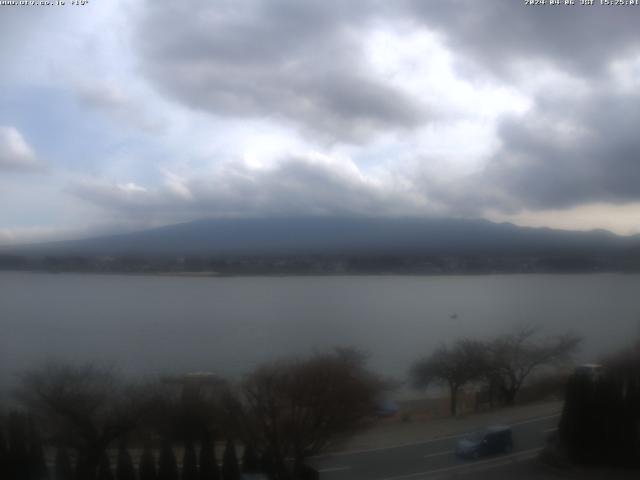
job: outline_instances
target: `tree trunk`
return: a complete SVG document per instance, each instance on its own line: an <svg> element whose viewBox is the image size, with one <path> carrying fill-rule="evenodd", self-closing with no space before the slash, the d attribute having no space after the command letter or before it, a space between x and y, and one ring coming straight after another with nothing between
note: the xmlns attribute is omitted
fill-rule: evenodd
<svg viewBox="0 0 640 480"><path fill-rule="evenodd" d="M451 385L450 388L450 410L451 416L456 416L457 412L457 403L458 391L459 387L455 385Z"/></svg>
<svg viewBox="0 0 640 480"><path fill-rule="evenodd" d="M76 468L76 473L75 477L78 479L91 480L95 480L97 477L97 472L102 452L95 449L87 449L78 453Z"/></svg>
<svg viewBox="0 0 640 480"><path fill-rule="evenodd" d="M303 472L303 464L304 460L302 456L298 454L296 454L294 460L292 476L293 479L298 480L302 478Z"/></svg>
<svg viewBox="0 0 640 480"><path fill-rule="evenodd" d="M502 394L505 405L510 406L514 405L517 392L517 388L503 388L502 390Z"/></svg>
<svg viewBox="0 0 640 480"><path fill-rule="evenodd" d="M507 393L505 397L505 401L506 405L511 406L513 406L515 403L515 399L516 395L515 392L511 391Z"/></svg>
<svg viewBox="0 0 640 480"><path fill-rule="evenodd" d="M263 454L263 468L268 475L270 479L279 480L287 480L290 476L286 466L285 457L278 452L276 452L272 449Z"/></svg>

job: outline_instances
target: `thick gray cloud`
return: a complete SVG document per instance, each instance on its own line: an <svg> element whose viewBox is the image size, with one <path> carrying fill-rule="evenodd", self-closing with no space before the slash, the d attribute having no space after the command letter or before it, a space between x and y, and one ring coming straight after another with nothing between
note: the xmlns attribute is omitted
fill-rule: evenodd
<svg viewBox="0 0 640 480"><path fill-rule="evenodd" d="M501 82L514 82L523 75L536 76L535 65L546 62L559 72L568 72L590 87L605 86L612 61L627 58L640 47L639 10L598 6L526 6L513 0L428 2L408 0L394 3L362 0L316 2L247 0L220 2L211 8L191 3L153 2L142 19L140 33L144 69L162 89L191 106L220 115L281 118L314 133L347 141L362 141L378 130L423 124L428 120L422 109L367 70L363 57L362 33L376 22L406 21L439 33L456 56L474 64L480 72L501 75ZM603 91L597 94L566 97L530 92L535 106L526 116L503 118L497 134L502 145L482 172L454 181L416 175L415 182L438 208L460 213L479 212L489 207L512 212L524 208L562 208L595 201L621 202L638 200L636 154L640 145L635 133L637 99L633 95Z"/></svg>
<svg viewBox="0 0 640 480"><path fill-rule="evenodd" d="M160 88L194 108L220 115L266 117L287 121L296 127L324 138L358 142L366 140L376 131L415 126L425 119L425 108L369 73L363 59L362 29L386 10L376 1L342 1L302 2L295 0L230 0L208 5L201 2L149 2L139 33L144 70Z"/></svg>
<svg viewBox="0 0 640 480"><path fill-rule="evenodd" d="M590 6L575 5L571 6L525 6L523 1L505 0L480 1L466 0L449 0L445 2L410 0L410 4L419 21L443 34L449 46L459 54L473 60L483 67L489 67L502 74L515 63L539 60L551 61L559 68L586 74L600 70L613 59L637 52L640 45L640 30L638 26L640 11L637 7L622 7L594 5Z"/></svg>
<svg viewBox="0 0 640 480"><path fill-rule="evenodd" d="M447 45L456 55L475 67L471 72L483 76L487 73L515 86L524 81L535 82L540 66L549 65L561 81L565 75L584 86L584 92L572 92L570 86L549 82L541 89L529 92L534 106L526 115L501 118L498 124L499 148L481 172L448 181L425 176L416 179L431 200L454 212L480 216L488 208L510 213L526 210L569 208L583 204L598 202L621 204L640 200L640 141L636 126L640 120L640 97L631 89L622 89L611 71L614 63L635 58L640 47L640 10L632 7L582 6L527 6L513 0L428 2L412 0L408 4L416 15L417 22L439 32Z"/></svg>
<svg viewBox="0 0 640 480"><path fill-rule="evenodd" d="M640 137L636 129L640 122L640 99L627 95L601 92L586 99L577 99L554 102L548 105L542 105L523 118L504 120L500 128L500 135L503 142L503 147L486 172L487 179L504 189L526 206L535 208L570 207L582 203L597 201L615 203L621 203L640 200Z"/></svg>
<svg viewBox="0 0 640 480"><path fill-rule="evenodd" d="M503 118L498 129L501 146L482 171L447 182L426 176L418 177L417 181L432 201L437 202L450 211L470 215L480 215L488 208L508 213L515 213L521 210L562 209L595 202L621 204L640 201L640 139L636 127L640 122L640 98L628 94L600 92L588 96L549 100L539 99L538 105L524 116Z"/></svg>

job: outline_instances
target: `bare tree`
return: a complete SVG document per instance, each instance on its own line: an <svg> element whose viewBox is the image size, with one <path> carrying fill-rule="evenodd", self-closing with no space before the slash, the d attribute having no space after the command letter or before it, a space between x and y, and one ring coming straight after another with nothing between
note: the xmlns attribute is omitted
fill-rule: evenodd
<svg viewBox="0 0 640 480"><path fill-rule="evenodd" d="M450 409L451 415L455 416L457 412L457 402L459 389L472 381L481 380L486 371L488 358L484 344L473 340L463 339L456 342L450 347L443 345L428 357L418 362L412 367L410 375L414 385L419 388L425 388L434 382L447 385L450 391Z"/></svg>
<svg viewBox="0 0 640 480"><path fill-rule="evenodd" d="M297 478L306 457L320 453L338 438L355 430L374 412L376 400L385 385L365 369L363 358L350 350L342 350L329 354L318 355L303 361L281 362L257 369L240 387L235 405L236 411L235 418L242 419L240 433L248 444L263 451L278 478L287 478L289 473L284 459L293 458L293 478Z"/></svg>
<svg viewBox="0 0 640 480"><path fill-rule="evenodd" d="M502 336L489 343L490 360L489 377L505 402L510 405L514 403L517 395L528 376L537 369L543 366L551 366L560 364L569 360L578 348L581 341L580 337L570 334L565 334L541 340L536 340L537 329L528 326L519 328L513 333Z"/></svg>
<svg viewBox="0 0 640 480"><path fill-rule="evenodd" d="M48 429L52 437L59 442L67 443L76 449L82 465L86 471L81 472L84 478L89 479L94 478L101 459L108 446L136 427L147 408L145 397L139 391L124 385L111 369L91 365L75 366L53 363L31 371L24 375L16 395L30 411L40 419L40 423Z"/></svg>

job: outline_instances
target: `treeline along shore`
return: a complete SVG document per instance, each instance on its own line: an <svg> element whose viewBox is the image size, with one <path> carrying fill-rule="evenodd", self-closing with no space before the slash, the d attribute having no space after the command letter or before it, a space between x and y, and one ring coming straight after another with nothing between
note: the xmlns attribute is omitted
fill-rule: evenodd
<svg viewBox="0 0 640 480"><path fill-rule="evenodd" d="M111 256L77 255L36 255L0 254L0 270L12 271L112 273L131 273L193 275L348 275L368 274L431 275L531 273L592 273L619 272L640 273L640 255L590 255L566 253L551 255L400 255L386 254L320 255L275 255L211 256L125 255Z"/></svg>

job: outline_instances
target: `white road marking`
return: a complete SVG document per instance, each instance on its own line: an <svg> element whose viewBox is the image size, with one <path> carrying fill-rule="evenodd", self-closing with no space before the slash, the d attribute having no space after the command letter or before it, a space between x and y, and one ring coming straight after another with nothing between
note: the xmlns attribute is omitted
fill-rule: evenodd
<svg viewBox="0 0 640 480"><path fill-rule="evenodd" d="M558 428L557 427L553 427L555 428L546 429L541 432L546 433L548 433L553 432L558 430Z"/></svg>
<svg viewBox="0 0 640 480"><path fill-rule="evenodd" d="M510 426L515 426L533 423L547 419L558 417L562 414L560 413L556 413L558 414L549 415L545 416L514 423L508 424Z"/></svg>
<svg viewBox="0 0 640 480"><path fill-rule="evenodd" d="M367 449L354 450L320 455L308 458L315 459L337 457L356 454L376 452L381 451L409 447L423 445L449 439L460 438L468 435L469 431L456 434L438 437L429 440L399 444L383 447L378 447ZM506 423L510 426L516 426L533 423L560 416L561 412L556 414L548 415L534 418L523 421L512 423Z"/></svg>
<svg viewBox="0 0 640 480"><path fill-rule="evenodd" d="M442 452L425 455L424 458L428 458L445 455L455 453L451 450L447 451L444 451Z"/></svg>
<svg viewBox="0 0 640 480"><path fill-rule="evenodd" d="M383 478L378 480L401 480L414 478L454 471L467 469L472 471L484 466L488 467L501 466L509 463L504 460L516 458L516 457L524 459L528 455L534 454L542 449L542 447L538 447L491 459L476 461L470 464L463 464L415 473Z"/></svg>
<svg viewBox="0 0 640 480"><path fill-rule="evenodd" d="M351 467L347 466L343 466L345 467L335 467L322 469L316 470L320 473L326 473L339 471L343 471L351 469Z"/></svg>

